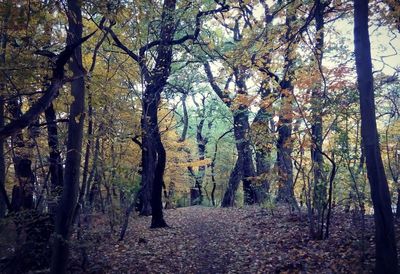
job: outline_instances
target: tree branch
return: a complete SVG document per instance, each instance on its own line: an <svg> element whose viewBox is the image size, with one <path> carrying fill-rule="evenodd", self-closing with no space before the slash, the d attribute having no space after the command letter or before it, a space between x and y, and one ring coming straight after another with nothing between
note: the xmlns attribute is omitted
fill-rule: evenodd
<svg viewBox="0 0 400 274"><path fill-rule="evenodd" d="M47 109L53 100L57 97L59 89L63 86L64 70L64 66L69 60L73 53L75 49L91 37L96 31L74 43L70 45L67 45L65 49L59 54L57 59L55 62L55 66L53 69L53 75L51 83L49 87L45 91L43 96L37 100L35 104L31 106L29 110L23 114L20 118L9 123L5 126L0 129L0 138L4 138L8 137L25 128L31 124L39 115Z"/></svg>

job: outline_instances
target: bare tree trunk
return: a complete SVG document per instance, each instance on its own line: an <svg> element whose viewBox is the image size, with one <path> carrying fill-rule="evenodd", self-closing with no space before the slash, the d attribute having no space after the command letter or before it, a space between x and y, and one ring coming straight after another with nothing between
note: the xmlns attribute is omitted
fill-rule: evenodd
<svg viewBox="0 0 400 274"><path fill-rule="evenodd" d="M7 208L7 202L8 198L7 193L5 187L5 164L4 143L4 138L0 137L0 191L3 193L0 193L0 218L2 218L5 216ZM4 97L0 95L0 128L4 126ZM3 88L0 87L0 92L3 92Z"/></svg>
<svg viewBox="0 0 400 274"><path fill-rule="evenodd" d="M318 82L316 87L312 91L311 97L312 103L312 109L311 107L312 114L311 137L312 141L311 152L311 159L313 163L313 194L314 208L317 212L317 227L313 235L320 235L322 238L323 232L323 225L325 217L323 214L324 208L327 201L327 185L323 177L323 157L322 153L323 139L322 135L323 131L322 108L323 108L323 90L322 83ZM324 47L324 5L321 0L317 0L316 3L315 13L316 35L316 40L314 56L315 56L315 64L318 68L319 72L322 73L323 45Z"/></svg>
<svg viewBox="0 0 400 274"><path fill-rule="evenodd" d="M221 204L222 207L230 207L234 206L235 198L235 194L237 190L242 177L243 177L243 173L242 166L243 158L239 155L235 164L234 168L231 173L230 176L227 188L223 196L223 198Z"/></svg>
<svg viewBox="0 0 400 274"><path fill-rule="evenodd" d="M47 124L48 138L48 145L50 149L49 158L49 162L50 166L49 167L51 179L51 185L53 190L57 188L57 187L61 188L63 185L63 169L60 151L59 150L58 131L56 121L56 114L52 103L45 111L45 116Z"/></svg>
<svg viewBox="0 0 400 274"><path fill-rule="evenodd" d="M376 258L375 271L378 273L398 273L398 262L392 212L391 207L391 200L386 177L380 151L379 139L377 130L376 119L371 56L368 26L368 1L362 0L354 0L354 37L356 64L358 88L360 96L361 127L362 139L366 160L367 174L371 189L371 196L374 208L375 230Z"/></svg>
<svg viewBox="0 0 400 274"><path fill-rule="evenodd" d="M273 131L269 128L269 124L274 121L272 121L272 113L268 109L261 105L255 117L251 126L252 130L252 137L253 143L255 147L256 153L256 174L259 179L260 180L256 189L257 198L256 201L258 203L263 203L267 197L269 192L270 183L267 177L271 169L271 150L270 145L272 144L270 139L271 131ZM271 91L263 86L268 84L263 82L259 91L262 101L266 99L271 95Z"/></svg>
<svg viewBox="0 0 400 274"><path fill-rule="evenodd" d="M52 244L51 273L58 274L65 274L68 263L69 253L69 247L68 242L70 235L79 190L80 168L84 119L85 84L82 63L82 56L81 45L74 50L70 65L74 79L71 84L71 93L74 98L70 108L67 143L67 151L65 169L64 185L60 202L57 211L55 226L55 233ZM72 44L81 40L83 30L81 8L81 1L75 0L68 0L68 9L67 14L69 27L67 38L67 43Z"/></svg>
<svg viewBox="0 0 400 274"><path fill-rule="evenodd" d="M2 193L0 195L0 218L4 217L6 213L8 197L5 187L5 171L6 173L5 166L5 159L4 148L5 138L0 137L0 189ZM7 27L9 15L9 11L5 11L6 16L3 17L0 35L0 65L4 67L6 60L7 33ZM4 117L5 113L5 103L4 96L6 87L3 75L0 75L0 128L4 127L5 123Z"/></svg>
<svg viewBox="0 0 400 274"><path fill-rule="evenodd" d="M293 207L297 207L297 203L294 196L293 183L293 166L291 157L293 148L292 132L293 112L293 86L292 82L294 75L293 67L294 63L293 55L294 53L292 47L288 46L285 56L285 66L284 70L286 75L283 76L280 83L281 101L281 108L279 116L277 149L277 158L279 181L279 187L277 197L277 201L289 203ZM285 37L288 42L290 38L293 24L296 19L294 12L287 11L286 20L287 31Z"/></svg>
<svg viewBox="0 0 400 274"><path fill-rule="evenodd" d="M183 93L181 100L182 104L183 112L183 129L181 135L179 139L179 142L183 142L186 138L188 129L189 123L188 113L186 103L187 93Z"/></svg>

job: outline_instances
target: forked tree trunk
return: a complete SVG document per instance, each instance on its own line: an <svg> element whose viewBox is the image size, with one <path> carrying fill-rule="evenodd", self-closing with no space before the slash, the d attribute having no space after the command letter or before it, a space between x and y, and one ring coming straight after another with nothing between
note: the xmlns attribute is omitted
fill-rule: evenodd
<svg viewBox="0 0 400 274"><path fill-rule="evenodd" d="M375 231L376 259L375 269L376 273L398 273L398 262L392 212L391 207L391 199L380 151L379 139L378 135L376 122L374 93L372 68L369 33L368 28L368 0L354 0L354 38L357 76L358 88L360 96L361 127L362 143L366 159L367 173L371 189L371 196L374 209Z"/></svg>
<svg viewBox="0 0 400 274"><path fill-rule="evenodd" d="M256 202L257 196L254 188L252 184L251 178L255 176L255 172L253 163L251 147L250 146L250 142L248 138L250 126L248 120L248 112L247 107L243 107L233 112L234 118L234 134L238 156L235 166L230 176L227 189L224 196L221 206L224 207L229 207L234 206L235 194L241 180L243 184L244 200L244 204L253 204Z"/></svg>
<svg viewBox="0 0 400 274"><path fill-rule="evenodd" d="M172 47L171 42L173 39L175 32L174 14L176 5L176 0L164 0L161 22L160 39L165 42L160 44L157 48L157 56L154 67L148 80L143 100L142 133L143 138L142 143L142 152L145 156L143 159L143 171L142 176L146 181L144 185L151 185L151 205L152 215L151 228L165 227L167 225L163 217L162 196L162 190L164 183L163 178L166 162L166 153L163 145L161 139L158 122L158 107L160 100L161 93L166 85L170 73L172 60Z"/></svg>

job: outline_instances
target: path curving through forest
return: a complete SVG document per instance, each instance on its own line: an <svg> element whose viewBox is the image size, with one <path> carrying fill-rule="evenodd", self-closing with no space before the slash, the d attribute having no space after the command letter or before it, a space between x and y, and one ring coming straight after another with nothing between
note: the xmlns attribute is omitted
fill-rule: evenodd
<svg viewBox="0 0 400 274"><path fill-rule="evenodd" d="M282 273L312 273L316 271L324 273L337 273L361 270L360 258L361 252L357 247L359 233L351 224L334 220L335 228L330 239L323 241L311 241L307 235L308 229L304 217L288 214L285 209L280 209L273 215L258 207L250 207L242 209L234 208L214 208L198 206L194 206L185 208L165 210L166 219L171 228L155 229L149 229L150 217L132 218L124 241L117 242L117 233L105 239L98 239L92 243L97 248L90 248L89 261L90 265L86 272L97 273ZM373 249L369 248L366 252L367 259L364 269L369 270L372 266L372 255ZM104 231L107 227L97 226L98 234L104 236ZM372 230L366 233L372 236Z"/></svg>

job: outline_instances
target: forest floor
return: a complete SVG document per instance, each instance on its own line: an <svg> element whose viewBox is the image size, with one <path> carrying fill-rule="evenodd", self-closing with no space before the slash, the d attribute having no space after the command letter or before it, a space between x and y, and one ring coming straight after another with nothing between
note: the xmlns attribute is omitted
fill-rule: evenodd
<svg viewBox="0 0 400 274"><path fill-rule="evenodd" d="M366 216L364 239L364 249L363 247L360 221L356 214L333 214L330 237L324 241L311 240L309 236L306 216L295 214L289 214L288 210L282 208L275 210L274 214L259 207L231 208L216 208L193 206L165 211L165 220L172 227L159 229L149 229L150 217L132 217L124 240L118 243L118 233L112 234L106 221L98 221L91 233L88 249L88 262L86 272L91 273L317 273L370 273L374 264L373 229L373 218ZM80 249L76 248L71 268L73 272L83 271L78 266L81 262Z"/></svg>

